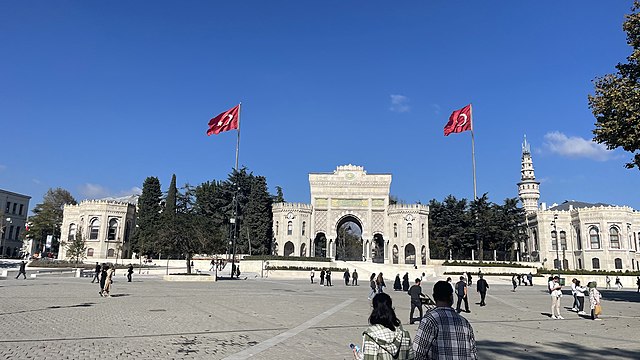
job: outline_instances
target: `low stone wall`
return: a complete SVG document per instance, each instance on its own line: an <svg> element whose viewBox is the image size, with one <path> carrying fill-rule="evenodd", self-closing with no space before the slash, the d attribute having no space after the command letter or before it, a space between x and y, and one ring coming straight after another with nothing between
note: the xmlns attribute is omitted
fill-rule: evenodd
<svg viewBox="0 0 640 360"><path fill-rule="evenodd" d="M213 282L217 281L215 274L211 276L195 275L173 275L164 275L162 279L166 281L185 282Z"/></svg>
<svg viewBox="0 0 640 360"><path fill-rule="evenodd" d="M598 289L606 289L606 275L562 275L561 273L560 277L565 279L565 286L570 287L572 279L576 278L581 282L581 286L585 286L586 287L588 283L592 281L596 281ZM636 280L637 282L637 276L619 276L622 286L625 288L637 289ZM609 276L611 288L616 288L615 282L616 276ZM545 283L549 282L548 281L548 277L551 276L551 273L545 273L544 276Z"/></svg>
<svg viewBox="0 0 640 360"><path fill-rule="evenodd" d="M240 262L241 272L249 272L261 274L267 265L271 267L275 266L282 267L286 266L295 267L313 267L319 272L321 268L334 267L346 267L343 265L337 264L334 262L326 262L304 261L271 260L243 260ZM286 270L287 272L291 272L291 270ZM279 271L285 271L284 269ZM308 272L304 272L308 275Z"/></svg>
<svg viewBox="0 0 640 360"><path fill-rule="evenodd" d="M437 267L437 274L443 274L446 272L470 272L475 279L478 274L478 270L481 269L482 273L487 274L527 274L531 272L533 274L537 274L537 268L533 267L528 268L514 267L495 267L493 266L489 267L467 266L441 266Z"/></svg>

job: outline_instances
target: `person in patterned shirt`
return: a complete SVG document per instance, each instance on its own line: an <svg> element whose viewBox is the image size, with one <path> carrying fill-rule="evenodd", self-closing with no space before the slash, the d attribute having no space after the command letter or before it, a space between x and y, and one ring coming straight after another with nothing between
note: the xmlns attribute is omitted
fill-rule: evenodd
<svg viewBox="0 0 640 360"><path fill-rule="evenodd" d="M469 322L461 316L452 308L453 302L453 292L450 284L444 281L438 281L433 287L433 297L437 307L428 312L420 322L413 344L416 360L423 359L464 359L477 360L477 349L473 330Z"/></svg>
<svg viewBox="0 0 640 360"><path fill-rule="evenodd" d="M362 353L354 354L355 359L372 360L389 360L396 359L407 360L414 359L414 355L409 332L403 329L400 321L397 317L393 308L391 297L384 293L378 293L373 299L372 304L373 308L369 318L370 327L363 334L363 342Z"/></svg>

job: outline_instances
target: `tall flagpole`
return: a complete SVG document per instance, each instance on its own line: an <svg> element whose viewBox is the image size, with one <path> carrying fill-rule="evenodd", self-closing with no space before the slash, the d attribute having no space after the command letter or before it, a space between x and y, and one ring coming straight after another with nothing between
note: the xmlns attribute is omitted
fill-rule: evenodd
<svg viewBox="0 0 640 360"><path fill-rule="evenodd" d="M240 131L241 111L241 103L242 105L241 101L238 106L238 122L237 137L236 152L235 167L236 171L238 171L239 165L239 153L240 135Z"/></svg>
<svg viewBox="0 0 640 360"><path fill-rule="evenodd" d="M471 129L471 133L472 155L472 160L473 180L473 184L474 200L477 200L476 176L475 150L474 132L473 127L475 122L472 113L472 104L470 104Z"/></svg>
<svg viewBox="0 0 640 360"><path fill-rule="evenodd" d="M232 266L231 267L231 274L230 278L233 279L235 272L237 268L235 264L236 246L236 239L238 235L238 198L239 184L234 184L235 188L234 190L233 205L233 217L232 230L231 249L230 253ZM238 106L238 124L237 133L236 156L235 164L236 176L239 168L239 156L240 134L241 108L241 101Z"/></svg>

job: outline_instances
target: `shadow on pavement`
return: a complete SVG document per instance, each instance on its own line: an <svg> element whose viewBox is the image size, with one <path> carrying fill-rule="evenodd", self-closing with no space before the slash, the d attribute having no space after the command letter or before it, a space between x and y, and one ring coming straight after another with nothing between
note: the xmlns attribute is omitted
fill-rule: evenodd
<svg viewBox="0 0 640 360"><path fill-rule="evenodd" d="M577 359L581 358L606 359L638 359L638 355L637 351L602 346L600 344L589 347L573 342L551 343L547 343L543 345L524 345L516 342L504 341L481 340L477 342L479 359L493 359L497 357L503 358L524 359L544 360L551 359Z"/></svg>
<svg viewBox="0 0 640 360"><path fill-rule="evenodd" d="M96 303L83 303L79 304L66 306L50 306L46 308L40 309L35 309L18 311L14 312L0 313L0 316L17 314L34 312L45 311L54 309L75 308L89 307L95 304Z"/></svg>
<svg viewBox="0 0 640 360"><path fill-rule="evenodd" d="M628 291L606 290L600 290L601 293L604 300L613 301L620 301L633 302L640 303L640 293L633 291Z"/></svg>

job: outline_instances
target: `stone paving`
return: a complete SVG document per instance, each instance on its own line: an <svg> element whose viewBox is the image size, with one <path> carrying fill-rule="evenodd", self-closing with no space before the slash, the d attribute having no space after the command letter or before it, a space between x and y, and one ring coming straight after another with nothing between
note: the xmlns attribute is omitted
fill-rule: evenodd
<svg viewBox="0 0 640 360"><path fill-rule="evenodd" d="M118 273L110 299L98 296L98 286L86 278L43 278L32 280L0 280L0 359L246 359L351 359L348 343L359 343L369 315L368 286L346 287L337 278L333 287L321 287L302 280L284 280L252 278L247 280L224 280L213 283L186 283L166 282L154 277L134 276L133 283L127 283L123 273ZM603 321L590 321L564 309L565 320L550 320L550 298L543 287L519 287L516 293L510 292L510 284L491 284L487 307L481 308L474 303L480 300L474 291L471 295L471 314L464 314L474 327L481 359L561 359L581 358L640 359L640 294L630 290L604 291ZM397 313L406 324L408 319L409 297L404 293L391 291ZM570 296L564 296L563 306L569 307L572 301ZM418 326L405 324L413 336ZM429 294L433 281L422 286Z"/></svg>

